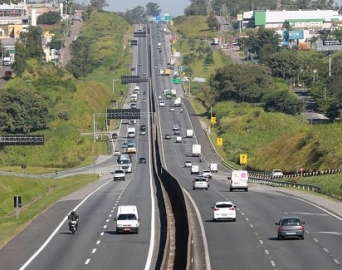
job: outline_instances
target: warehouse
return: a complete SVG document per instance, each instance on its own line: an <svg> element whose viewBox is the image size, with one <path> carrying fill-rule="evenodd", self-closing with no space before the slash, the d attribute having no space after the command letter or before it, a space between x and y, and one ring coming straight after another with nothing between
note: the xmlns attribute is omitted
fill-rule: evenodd
<svg viewBox="0 0 342 270"><path fill-rule="evenodd" d="M342 19L342 16L338 14L338 11L330 10L294 10L288 11L284 10L280 11L260 10L252 11L244 12L243 16L242 27L247 28L262 27L274 29L280 29L286 27L290 28L311 29L321 29L325 28L330 29L334 22L336 22Z"/></svg>

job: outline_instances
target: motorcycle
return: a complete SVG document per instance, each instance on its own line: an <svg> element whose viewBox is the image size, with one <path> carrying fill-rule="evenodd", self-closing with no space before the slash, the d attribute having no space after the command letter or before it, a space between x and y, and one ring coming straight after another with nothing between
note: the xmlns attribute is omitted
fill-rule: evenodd
<svg viewBox="0 0 342 270"><path fill-rule="evenodd" d="M199 160L201 163L202 161L202 157L200 155Z"/></svg>
<svg viewBox="0 0 342 270"><path fill-rule="evenodd" d="M77 232L78 226L78 220L71 220L73 221L69 221L69 230L73 233L71 234L75 234L76 230Z"/></svg>

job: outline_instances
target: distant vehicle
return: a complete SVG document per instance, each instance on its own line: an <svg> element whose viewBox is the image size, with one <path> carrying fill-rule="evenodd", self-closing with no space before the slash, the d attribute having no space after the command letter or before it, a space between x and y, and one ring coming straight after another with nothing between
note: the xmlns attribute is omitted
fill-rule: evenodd
<svg viewBox="0 0 342 270"><path fill-rule="evenodd" d="M169 109L169 111L174 112L175 109L172 107Z"/></svg>
<svg viewBox="0 0 342 270"><path fill-rule="evenodd" d="M175 131L175 130L179 130L179 126L178 125L174 125L172 130Z"/></svg>
<svg viewBox="0 0 342 270"><path fill-rule="evenodd" d="M218 38L214 38L213 41L213 45L218 45L219 43L219 39Z"/></svg>
<svg viewBox="0 0 342 270"><path fill-rule="evenodd" d="M121 154L120 150L114 150L114 154L112 155L116 156L120 156Z"/></svg>
<svg viewBox="0 0 342 270"><path fill-rule="evenodd" d="M139 164L145 164L146 162L146 158L142 157L140 157L139 160Z"/></svg>
<svg viewBox="0 0 342 270"><path fill-rule="evenodd" d="M159 49L159 53L163 52L161 51L163 50Z"/></svg>
<svg viewBox="0 0 342 270"><path fill-rule="evenodd" d="M185 161L185 165L183 166L188 167L192 167L192 161L191 161L187 160L189 161Z"/></svg>
<svg viewBox="0 0 342 270"><path fill-rule="evenodd" d="M204 189L208 190L209 186L207 181L203 178L202 177L198 177L193 180L193 190L200 189Z"/></svg>
<svg viewBox="0 0 342 270"><path fill-rule="evenodd" d="M192 146L192 151L191 155L194 157L200 157L201 155L201 145L199 144L195 144L193 145Z"/></svg>
<svg viewBox="0 0 342 270"><path fill-rule="evenodd" d="M140 133L141 135L145 135L146 133L146 125L141 125L140 128Z"/></svg>
<svg viewBox="0 0 342 270"><path fill-rule="evenodd" d="M4 74L4 79L6 80L10 80L13 76L13 72L10 70L6 70Z"/></svg>
<svg viewBox="0 0 342 270"><path fill-rule="evenodd" d="M146 75L146 72L143 72L142 75Z"/></svg>
<svg viewBox="0 0 342 270"><path fill-rule="evenodd" d="M135 138L136 134L135 127L128 127L127 130L127 138Z"/></svg>
<svg viewBox="0 0 342 270"><path fill-rule="evenodd" d="M112 133L112 139L118 139L118 134L116 133Z"/></svg>
<svg viewBox="0 0 342 270"><path fill-rule="evenodd" d="M212 174L210 170L203 170L201 173L202 176L207 177L211 179L212 178Z"/></svg>
<svg viewBox="0 0 342 270"><path fill-rule="evenodd" d="M161 47L161 43L158 43L157 46L159 50ZM157 36L158 36L158 35L157 34Z"/></svg>
<svg viewBox="0 0 342 270"><path fill-rule="evenodd" d="M210 166L210 171L212 172L216 172L217 174L218 170L218 166L217 163L211 163Z"/></svg>
<svg viewBox="0 0 342 270"><path fill-rule="evenodd" d="M130 103L130 108L132 109L136 109L137 108L137 104L136 103L132 103L131 105Z"/></svg>
<svg viewBox="0 0 342 270"><path fill-rule="evenodd" d="M9 66L13 63L12 62L10 57L4 57L3 60L3 65L5 66Z"/></svg>
<svg viewBox="0 0 342 270"><path fill-rule="evenodd" d="M182 143L182 137L181 136L177 136L176 139L176 141L174 142L178 143Z"/></svg>
<svg viewBox="0 0 342 270"><path fill-rule="evenodd" d="M193 80L193 82L202 82L200 83L206 82L206 79L204 78L198 77L194 77Z"/></svg>
<svg viewBox="0 0 342 270"><path fill-rule="evenodd" d="M139 63L139 66L142 66L142 63Z"/></svg>
<svg viewBox="0 0 342 270"><path fill-rule="evenodd" d="M274 169L271 173L271 177L274 178L278 178L283 177L283 173L281 169Z"/></svg>
<svg viewBox="0 0 342 270"><path fill-rule="evenodd" d="M199 166L197 165L192 165L191 168L191 174L199 174Z"/></svg>
<svg viewBox="0 0 342 270"><path fill-rule="evenodd" d="M127 148L127 143L125 141L122 146L122 148Z"/></svg>
<svg viewBox="0 0 342 270"><path fill-rule="evenodd" d="M194 133L192 129L187 129L186 132L186 137L188 138L192 138L194 135Z"/></svg>
<svg viewBox="0 0 342 270"><path fill-rule="evenodd" d="M161 100L159 103L160 108L161 107L165 107L165 101Z"/></svg>
<svg viewBox="0 0 342 270"><path fill-rule="evenodd" d="M274 224L278 226L277 230L277 234L278 240L281 240L288 237L298 237L302 240L304 240L304 234L305 230L304 226L305 222L303 222L296 216L289 216L287 217L282 217L279 222L278 222Z"/></svg>
<svg viewBox="0 0 342 270"><path fill-rule="evenodd" d="M234 191L234 189L242 189L246 191L247 193L248 189L248 172L245 170L233 170L230 177L227 178L230 179L230 191Z"/></svg>
<svg viewBox="0 0 342 270"><path fill-rule="evenodd" d="M147 102L147 100L145 98L141 101L146 102Z"/></svg>
<svg viewBox="0 0 342 270"><path fill-rule="evenodd" d="M114 181L119 180L121 180L125 181L125 171L121 169L116 170L114 171L114 175L113 179Z"/></svg>
<svg viewBox="0 0 342 270"><path fill-rule="evenodd" d="M153 67L156 69L159 67L155 66Z"/></svg>
<svg viewBox="0 0 342 270"><path fill-rule="evenodd" d="M165 139L171 139L171 135L170 134L166 134L165 137Z"/></svg>
<svg viewBox="0 0 342 270"><path fill-rule="evenodd" d="M158 99L162 99L162 96L158 96Z"/></svg>
<svg viewBox="0 0 342 270"><path fill-rule="evenodd" d="M133 142L131 142L127 144L127 146L126 153L130 154L134 154L137 153L137 148L135 143Z"/></svg>
<svg viewBox="0 0 342 270"><path fill-rule="evenodd" d="M236 222L236 206L230 201L224 201L222 202L216 202L213 208L213 220L214 222L218 220L231 220L235 222Z"/></svg>
<svg viewBox="0 0 342 270"><path fill-rule="evenodd" d="M177 107L181 107L181 98L179 97L180 98L176 98L174 102L174 106Z"/></svg>

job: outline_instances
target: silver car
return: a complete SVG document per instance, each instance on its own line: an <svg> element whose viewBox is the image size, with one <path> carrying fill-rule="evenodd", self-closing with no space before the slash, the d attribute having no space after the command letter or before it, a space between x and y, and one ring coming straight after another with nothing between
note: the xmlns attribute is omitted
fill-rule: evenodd
<svg viewBox="0 0 342 270"><path fill-rule="evenodd" d="M209 185L205 178L203 177L198 177L193 180L193 190L198 189L204 189L208 190L209 186Z"/></svg>
<svg viewBox="0 0 342 270"><path fill-rule="evenodd" d="M303 224L304 226L305 222L303 222L296 216L289 216L287 217L282 217L279 222L278 222L274 224L278 226L277 231L278 240L281 240L287 237L298 237L303 240L304 240L304 234L305 230Z"/></svg>

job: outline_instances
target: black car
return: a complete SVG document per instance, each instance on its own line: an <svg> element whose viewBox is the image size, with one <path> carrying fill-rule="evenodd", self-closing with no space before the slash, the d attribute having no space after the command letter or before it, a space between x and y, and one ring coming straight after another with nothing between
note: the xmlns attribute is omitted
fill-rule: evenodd
<svg viewBox="0 0 342 270"><path fill-rule="evenodd" d="M113 133L112 135L112 139L118 139L118 134L117 133Z"/></svg>
<svg viewBox="0 0 342 270"><path fill-rule="evenodd" d="M142 157L140 157L139 160L139 164L145 164L146 162L146 158Z"/></svg>
<svg viewBox="0 0 342 270"><path fill-rule="evenodd" d="M146 125L141 125L140 128L140 130L146 130Z"/></svg>

